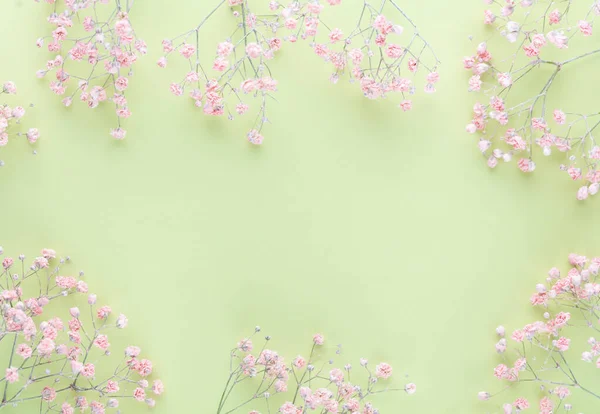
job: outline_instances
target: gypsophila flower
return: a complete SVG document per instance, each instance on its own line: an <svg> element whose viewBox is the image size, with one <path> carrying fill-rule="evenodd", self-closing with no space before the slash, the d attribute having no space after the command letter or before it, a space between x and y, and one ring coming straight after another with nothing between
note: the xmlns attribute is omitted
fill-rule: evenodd
<svg viewBox="0 0 600 414"><path fill-rule="evenodd" d="M9 141L15 138L15 137L24 136L30 144L35 144L39 138L40 134L37 128L31 128L25 132L16 132L15 130L20 123L26 112L25 108L21 106L11 106L7 103L0 102L0 149L8 145ZM15 95L17 92L17 88L14 82L8 81L3 84L0 90L0 95ZM0 167L4 162L0 160Z"/></svg>
<svg viewBox="0 0 600 414"><path fill-rule="evenodd" d="M598 163L600 148L595 142L594 132L600 123L598 107L587 113L564 112L551 106L561 104L564 98L551 93L556 79L566 77L565 69L600 53L600 49L586 38L593 35L593 22L600 13L597 0L587 0L588 6L572 7L570 2L554 5L540 0L528 0L517 2L488 2L491 8L484 12L484 24L489 25L500 35L500 46L494 43L494 38L478 44L473 55L463 58L463 67L471 73L468 83L468 90L481 93L486 100L477 102L473 108L473 117L466 127L467 132L478 135L478 146L490 168L496 168L500 161L507 162L516 161L518 168L525 173L534 172L536 165L533 159L538 151L545 156L549 156L554 152L563 153L565 161L559 168L568 173L572 180L580 182L576 195L577 200L584 200L597 193L600 185L600 171ZM586 53L576 54L570 52L569 43L579 38L590 48ZM520 91L541 77L543 86L532 96L524 97ZM573 18L576 13L582 14L581 19Z"/></svg>
<svg viewBox="0 0 600 414"><path fill-rule="evenodd" d="M62 275L64 264L69 260L57 259L56 251L44 248L28 271L26 267L13 270L14 260L8 256L3 259L0 277L0 311L2 318L0 337L8 341L10 353L5 370L4 398L0 403L0 409L7 407L21 407L22 412L37 411L38 405L41 411L73 414L76 408L83 411L90 407L92 414L104 413L105 408L116 408L122 399L133 399L154 407L155 401L145 397L149 392L160 396L164 391L164 384L159 380L154 380L151 387L147 378L152 374L153 366L150 360L139 358L140 348L130 346L123 353L111 358L109 333L117 328L122 315L115 321L108 306L97 309L95 295L88 295L88 311L82 313L78 307L60 307L67 296L85 296L88 289L86 282L75 277ZM54 316L58 311L64 311L66 318L44 315L48 312ZM11 270L22 273L11 276ZM29 407L29 402L34 404L35 408Z"/></svg>
<svg viewBox="0 0 600 414"><path fill-rule="evenodd" d="M221 0L213 10L194 28L176 37L162 40L163 55L156 64L162 69L179 56L187 60L190 68L182 78L168 87L175 96L188 95L197 107L210 116L226 116L230 119L246 114L251 108L251 101L257 102L256 117L247 135L248 142L255 145L263 144L263 128L269 121L267 108L278 88L278 81L270 67L270 61L277 57L283 47L290 48L301 39L312 47L315 54L330 66L332 73L330 80L335 83L344 75L357 82L365 96L370 99L385 98L394 92L402 97L399 106L403 112L412 109L412 101L407 98L415 92L415 79L423 83L424 92L433 93L439 78L437 71L439 62L431 47L418 32L413 22L394 1L386 0L376 6L364 0L356 27L347 34L339 28L323 23L321 15L325 7L319 0L300 0L284 5L276 1L270 1L268 13L257 12L260 3L249 0ZM208 21L221 7L229 7L236 22L231 35L217 44L214 50L203 50L200 39ZM328 0L329 6L339 6L342 0ZM405 30L403 24L411 29Z"/></svg>
<svg viewBox="0 0 600 414"><path fill-rule="evenodd" d="M598 274L600 269L600 258L590 258L572 253L568 259L571 266L566 275L562 276L557 268L551 268L545 282L537 285L535 291L530 298L531 305L543 309L543 321L536 321L514 331L510 336L511 343L508 347L504 335L504 328L500 327L497 332L503 342L503 347L495 346L503 361L494 368L494 376L508 387L515 387L524 392L528 389L535 390L542 390L542 396L535 405L524 398L520 397L513 401L505 401L502 406L507 414L538 405L540 414L551 414L562 409L565 399L582 393L600 399L600 390L594 381L585 381L586 375L576 369L575 361L582 360L590 364L590 371L600 368L600 343L593 337L577 345L587 350L579 354L572 344L588 330L593 334L599 331L600 322L597 314L600 301L600 282ZM483 391L478 394L479 400L492 401L501 398L501 394L495 395Z"/></svg>
<svg viewBox="0 0 600 414"><path fill-rule="evenodd" d="M122 120L132 115L125 94L130 85L133 68L139 57L147 53L147 47L144 41L137 37L130 20L129 13L134 1L108 0L52 0L46 2L52 4L52 12L47 20L53 29L49 35L39 38L36 43L38 48L46 47L51 56L43 69L38 70L37 77L51 77L49 86L52 92L62 97L63 106L70 107L75 99L94 109L104 102L113 102L115 109L117 127L110 130L110 135L119 140L124 139L127 132L121 127Z"/></svg>
<svg viewBox="0 0 600 414"><path fill-rule="evenodd" d="M218 405L217 414L241 411L247 412L248 408L253 408L248 414L260 414L256 406L264 406L264 412L276 412L280 414L300 414L315 411L325 413L361 413L374 414L378 412L366 398L371 395L391 391L402 391L412 395L416 390L415 384L409 383L402 388L389 388L393 368L385 362L378 364L375 373L366 368L366 362L360 361L364 368L362 378L360 373L353 373L353 382L350 381L350 364L331 367L336 362L325 357L326 347L323 335L315 334L312 339L312 346L307 359L299 355L289 363L275 351L266 348L267 343L254 354L247 344L252 343L252 338L243 338L230 353L230 370L228 380ZM255 393L243 399L236 396L235 401L241 400L246 402L241 404L232 402L229 407L229 398L237 389L236 385L244 380L249 380L256 376L254 388ZM284 403L273 409L268 399L275 394L281 394ZM364 387L355 384L358 381L364 382Z"/></svg>

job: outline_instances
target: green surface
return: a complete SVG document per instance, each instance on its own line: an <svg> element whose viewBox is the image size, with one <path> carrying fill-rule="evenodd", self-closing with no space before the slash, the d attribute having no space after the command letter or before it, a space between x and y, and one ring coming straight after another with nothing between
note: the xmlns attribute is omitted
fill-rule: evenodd
<svg viewBox="0 0 600 414"><path fill-rule="evenodd" d="M550 266L566 263L567 253L600 254L598 200L577 203L573 186L552 162L539 161L536 173L526 177L513 166L489 171L465 129L474 98L468 94L460 59L474 48L467 35L483 36L480 2L407 2L406 9L440 56L442 78L436 96L419 95L412 113L402 113L390 102L367 102L351 84L330 85L324 65L302 44L293 56L285 51L274 65L280 81L279 106L272 108L264 146L251 148L243 137L249 125L205 118L188 100L170 95L168 85L184 68L161 71L155 66L161 38L177 34L196 24L213 4L189 0L139 2L131 17L137 33L149 43L150 54L139 62L129 95L133 117L127 121L128 137L123 143L112 140L107 133L113 121L111 110L93 112L79 105L65 110L34 73L45 61L46 53L35 48L48 7L28 0L4 0L1 5L1 79L17 82L20 99L37 104L27 115L27 126L37 126L42 133L36 157L22 141L1 152L7 165L0 169L0 243L10 254L33 253L46 246L73 257L76 269L85 269L91 287L129 317L131 342L139 343L153 360L167 390L154 409L154 413L213 413L226 376L228 349L257 324L274 337L273 347L289 357L307 352L311 335L318 331L345 348L348 357L390 361L398 374L406 372L419 387L415 396L387 395L376 402L382 413L478 413L492 407L477 403L476 391L499 389L491 374L496 362L493 329L502 322L510 329L529 321L528 296ZM349 0L341 13L348 23L353 12ZM594 84L577 100L593 98Z"/></svg>

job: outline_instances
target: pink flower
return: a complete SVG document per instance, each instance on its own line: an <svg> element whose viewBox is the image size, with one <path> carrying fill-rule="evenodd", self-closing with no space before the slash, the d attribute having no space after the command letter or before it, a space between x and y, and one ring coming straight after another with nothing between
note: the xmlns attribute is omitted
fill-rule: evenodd
<svg viewBox="0 0 600 414"><path fill-rule="evenodd" d="M49 260L55 258L56 256L56 251L52 249L43 248L41 252L42 256Z"/></svg>
<svg viewBox="0 0 600 414"><path fill-rule="evenodd" d="M556 315L556 316L554 320L554 324L558 327L562 327L566 325L570 319L571 315L567 312L561 312Z"/></svg>
<svg viewBox="0 0 600 414"><path fill-rule="evenodd" d="M498 81L501 86L506 87L510 86L512 83L512 79L509 73L499 73L497 76Z"/></svg>
<svg viewBox="0 0 600 414"><path fill-rule="evenodd" d="M180 47L179 51L182 56L188 59L196 52L196 49L194 45L185 43Z"/></svg>
<svg viewBox="0 0 600 414"><path fill-rule="evenodd" d="M475 65L475 58L471 56L472 57L464 57L463 60L463 67L466 69L472 69Z"/></svg>
<svg viewBox="0 0 600 414"><path fill-rule="evenodd" d="M53 401L56 397L56 391L52 388L48 386L44 387L41 394L43 402L44 401L49 402Z"/></svg>
<svg viewBox="0 0 600 414"><path fill-rule="evenodd" d="M504 379L508 375L508 371L509 371L507 366L503 364L499 364L494 370L494 376L499 379Z"/></svg>
<svg viewBox="0 0 600 414"><path fill-rule="evenodd" d="M385 379L389 378L392 374L392 366L384 362L382 362L376 366L375 373L377 377Z"/></svg>
<svg viewBox="0 0 600 414"><path fill-rule="evenodd" d="M264 137L256 130L252 130L247 134L247 138L249 142L255 145L261 145L263 141Z"/></svg>
<svg viewBox="0 0 600 414"><path fill-rule="evenodd" d="M491 24L496 20L496 16L494 14L491 10L485 10L484 13L484 24L490 25Z"/></svg>
<svg viewBox="0 0 600 414"><path fill-rule="evenodd" d="M103 350L107 350L109 348L110 344L106 335L98 335L98 336L94 341L94 345L99 348Z"/></svg>
<svg viewBox="0 0 600 414"><path fill-rule="evenodd" d="M473 75L469 80L469 91L479 91L481 88L482 83L481 79L479 75Z"/></svg>
<svg viewBox="0 0 600 414"><path fill-rule="evenodd" d="M167 59L166 57L162 57L157 61L157 65L161 68L165 68L167 65Z"/></svg>
<svg viewBox="0 0 600 414"><path fill-rule="evenodd" d="M141 375L139 376L145 377L151 374L153 369L152 362L146 359L142 359L135 364L134 369Z"/></svg>
<svg viewBox="0 0 600 414"><path fill-rule="evenodd" d="M40 342L37 348L38 353L43 357L47 357L51 355L55 348L55 344L53 340L49 338L45 338L40 341Z"/></svg>
<svg viewBox="0 0 600 414"><path fill-rule="evenodd" d="M564 35L564 31L557 31L556 30L549 32L547 35L548 40L558 48L560 49L567 48L568 37Z"/></svg>
<svg viewBox="0 0 600 414"><path fill-rule="evenodd" d="M565 114L562 110L557 109L553 111L553 117L556 123L561 125L565 123L566 119L566 115Z"/></svg>
<svg viewBox="0 0 600 414"><path fill-rule="evenodd" d="M329 35L329 38L332 43L335 43L343 39L343 31L338 28L336 28L332 30Z"/></svg>
<svg viewBox="0 0 600 414"><path fill-rule="evenodd" d="M3 83L3 91L9 94L13 95L17 93L17 89L15 83L11 81L10 81Z"/></svg>
<svg viewBox="0 0 600 414"><path fill-rule="evenodd" d="M19 344L16 349L16 353L24 359L27 359L31 357L32 353L32 349L26 344Z"/></svg>
<svg viewBox="0 0 600 414"><path fill-rule="evenodd" d="M529 408L529 401L524 398L517 398L513 403L513 405L516 409L521 410L523 410Z"/></svg>
<svg viewBox="0 0 600 414"><path fill-rule="evenodd" d="M75 411L71 405L65 402L65 403L62 404L60 414L74 414Z"/></svg>
<svg viewBox="0 0 600 414"><path fill-rule="evenodd" d="M331 370L329 374L329 377L330 381L338 385L339 385L343 382L344 378L344 374L343 373L339 368L334 368L336 369Z"/></svg>
<svg viewBox="0 0 600 414"><path fill-rule="evenodd" d="M306 364L306 360L303 357L299 356L298 356L293 360L292 364L298 369L302 369Z"/></svg>
<svg viewBox="0 0 600 414"><path fill-rule="evenodd" d="M18 368L10 367L6 369L5 374L5 378L8 382L9 383L13 383L19 380Z"/></svg>
<svg viewBox="0 0 600 414"><path fill-rule="evenodd" d="M319 346L324 344L324 336L321 334L316 334L314 335L313 336L313 342L315 345L319 345Z"/></svg>
<svg viewBox="0 0 600 414"><path fill-rule="evenodd" d="M109 316L112 311L110 307L108 306L102 306L102 307L98 309L97 314L98 319L105 319Z"/></svg>
<svg viewBox="0 0 600 414"><path fill-rule="evenodd" d="M213 61L213 70L215 70L219 72L223 72L229 66L229 62L226 59L219 57Z"/></svg>
<svg viewBox="0 0 600 414"><path fill-rule="evenodd" d="M416 386L414 383L410 383L405 386L405 391L410 395L414 394L416 391Z"/></svg>
<svg viewBox="0 0 600 414"><path fill-rule="evenodd" d="M532 36L532 44L535 48L540 49L544 46L546 45L546 41L544 35L540 33L539 33Z"/></svg>
<svg viewBox="0 0 600 414"><path fill-rule="evenodd" d="M404 51L403 47L400 46L395 44L389 44L386 50L386 54L388 57L396 59L402 56Z"/></svg>
<svg viewBox="0 0 600 414"><path fill-rule="evenodd" d="M251 352L253 348L253 344L251 340L247 338L246 338L237 343L237 348L243 352Z"/></svg>
<svg viewBox="0 0 600 414"><path fill-rule="evenodd" d="M52 36L55 41L59 43L64 41L65 40L68 33L66 29L63 27L58 27L52 32Z"/></svg>
<svg viewBox="0 0 600 414"><path fill-rule="evenodd" d="M231 42L227 41L226 42L222 42L218 44L217 51L217 55L220 57L225 58L229 56L233 51L234 50L234 46Z"/></svg>
<svg viewBox="0 0 600 414"><path fill-rule="evenodd" d="M95 374L95 367L93 364L89 363L86 363L82 368L80 372L82 376L88 378L92 378Z"/></svg>
<svg viewBox="0 0 600 414"><path fill-rule="evenodd" d="M523 158L521 158L518 162L518 166L521 171L526 172L533 172L535 169L535 164L532 160Z"/></svg>
<svg viewBox="0 0 600 414"><path fill-rule="evenodd" d="M127 89L128 85L128 78L121 76L117 78L115 82L115 88L120 91L123 91Z"/></svg>
<svg viewBox="0 0 600 414"><path fill-rule="evenodd" d="M135 358L136 357L140 354L141 351L139 347L134 346L130 346L125 349L125 355L129 357Z"/></svg>
<svg viewBox="0 0 600 414"><path fill-rule="evenodd" d="M2 263L4 269L8 269L13 265L14 261L12 258L8 257L9 258L5 258Z"/></svg>
<svg viewBox="0 0 600 414"><path fill-rule="evenodd" d="M412 58L411 57L408 61L408 68L410 72L416 72L418 68L418 62L416 59Z"/></svg>
<svg viewBox="0 0 600 414"><path fill-rule="evenodd" d="M532 121L532 127L537 130L544 131L546 130L547 126L545 122L542 118L533 118Z"/></svg>
<svg viewBox="0 0 600 414"><path fill-rule="evenodd" d="M138 401L144 401L146 397L146 394L143 388L139 387L134 390L133 395L134 399Z"/></svg>
<svg viewBox="0 0 600 414"><path fill-rule="evenodd" d="M577 193L577 199L580 201L587 199L589 195L588 187L587 186L583 186L581 187L580 187Z"/></svg>
<svg viewBox="0 0 600 414"><path fill-rule="evenodd" d="M162 381L160 380L155 380L153 383L152 390L155 395L161 395L164 391L164 386Z"/></svg>
<svg viewBox="0 0 600 414"><path fill-rule="evenodd" d="M290 402L285 402L279 409L279 413L284 414L297 414L297 408Z"/></svg>
<svg viewBox="0 0 600 414"><path fill-rule="evenodd" d="M438 72L432 72L427 75L427 82L430 83L434 84L438 82L439 82L440 77Z"/></svg>
<svg viewBox="0 0 600 414"><path fill-rule="evenodd" d="M117 382L112 380L108 380L106 386L105 391L108 393L115 393L119 391L119 386Z"/></svg>
<svg viewBox="0 0 600 414"><path fill-rule="evenodd" d="M246 47L246 54L251 58L255 59L261 56L262 54L262 50L261 46L254 42L250 42Z"/></svg>
<svg viewBox="0 0 600 414"><path fill-rule="evenodd" d="M551 400L547 397L543 397L540 401L540 414L552 414L554 410L554 405Z"/></svg>
<svg viewBox="0 0 600 414"><path fill-rule="evenodd" d="M562 16L560 12L557 8L550 13L548 17L550 25L557 24L560 22Z"/></svg>
<svg viewBox="0 0 600 414"><path fill-rule="evenodd" d="M119 127L120 128L112 129L110 131L110 135L114 137L115 139L120 140L124 139L126 135L126 130L123 129Z"/></svg>
<svg viewBox="0 0 600 414"><path fill-rule="evenodd" d="M566 398L571 395L570 389L564 386L560 386L556 388L555 388L553 392L554 394L558 396L561 400Z"/></svg>
<svg viewBox="0 0 600 414"><path fill-rule="evenodd" d="M583 20L581 20L578 22L578 26L582 34L587 37L592 35L592 28L591 24L587 21Z"/></svg>
<svg viewBox="0 0 600 414"><path fill-rule="evenodd" d="M408 111L412 109L412 101L408 100L403 100L399 105L399 106L404 112Z"/></svg>

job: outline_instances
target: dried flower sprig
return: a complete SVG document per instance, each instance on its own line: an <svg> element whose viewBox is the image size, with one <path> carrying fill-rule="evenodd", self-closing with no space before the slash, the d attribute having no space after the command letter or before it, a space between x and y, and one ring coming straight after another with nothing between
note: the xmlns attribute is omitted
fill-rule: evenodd
<svg viewBox="0 0 600 414"><path fill-rule="evenodd" d="M276 408L270 401L274 394L282 394L287 401L276 410L280 414L304 414L316 410L321 413L352 413L375 414L379 412L368 400L374 395L390 391L403 391L412 395L416 390L415 383L410 383L401 389L391 388L387 383L392 374L393 368L387 363L383 362L372 368L367 359L360 358L360 365L364 371L363 386L356 385L361 379L361 373L353 374L352 366L348 363L342 367L335 367L333 359L326 360L324 335L314 334L308 360L299 355L289 362L276 352L266 348L272 338L268 335L260 349L254 352L253 338L262 330L257 326L252 337L243 339L230 352L229 375L218 405L217 414L226 414L238 411L250 405L254 408L259 404L269 413ZM235 404L228 404L230 398L239 383L253 381L251 388L255 390L250 396L237 398ZM337 345L335 355L341 354L341 346ZM257 410L252 410L248 414L260 414Z"/></svg>
<svg viewBox="0 0 600 414"><path fill-rule="evenodd" d="M533 306L544 308L543 321L536 321L514 331L508 341L505 337L505 327L499 326L496 331L500 338L495 348L504 361L494 369L494 376L507 384L503 390L493 395L487 392L479 392L480 400L488 400L493 397L500 398L499 394L506 389L516 387L520 390L526 389L527 385L537 387L542 393L539 403L540 414L558 413L562 408L569 412L572 406L567 397L581 393L600 399L600 386L592 381L587 381L583 378L586 374L577 371L575 360L580 359L593 365L595 370L600 368L600 341L591 336L585 345L585 339L589 334L596 335L600 332L600 258L591 258L571 253L569 260L571 267L566 275L562 276L559 269L553 268L549 270L545 283L536 285L536 291L529 300ZM513 402L507 402L502 406L505 413L519 412L529 407L529 401L524 398L519 398Z"/></svg>
<svg viewBox="0 0 600 414"><path fill-rule="evenodd" d="M591 37L594 20L600 13L600 2L593 0L578 20L573 18L574 8L571 1L560 2L537 0L524 0L517 4L511 0L503 2L486 1L495 9L487 9L484 14L484 23L493 27L511 46L508 50L491 53L489 42L479 43L475 54L464 58L463 66L473 74L469 80L469 91L482 93L489 99L488 103L476 103L473 112L473 118L466 128L469 133L480 133L478 145L490 168L495 168L500 160L511 161L515 155L520 155L517 164L522 172L531 172L535 170L534 154L538 146L544 155L549 156L554 148L565 154L566 162L560 167L575 180L581 180L586 184L579 189L577 198L582 200L598 192L600 148L596 144L593 134L598 125L589 115L568 114L574 119L567 124L563 110L550 108L549 96L553 85L565 70L581 60L599 57L600 49L592 44L587 52L580 54L569 54L568 44L575 37ZM539 92L524 99L519 88L525 87L540 79L545 80ZM555 124L551 126L550 116L554 117ZM564 131L556 126L566 124ZM596 112L599 108L594 108L589 112ZM583 127L573 129L576 124Z"/></svg>
<svg viewBox="0 0 600 414"><path fill-rule="evenodd" d="M0 147L3 147L7 145L11 136L18 136L25 135L25 136L30 144L34 144L39 139L39 131L35 128L31 128L24 134L20 132L11 131L15 124L19 124L26 111L24 107L20 106L12 107L5 103L0 103ZM3 84L0 94L14 95L18 92L15 83L9 80ZM0 159L0 167L4 165L4 161Z"/></svg>
<svg viewBox="0 0 600 414"><path fill-rule="evenodd" d="M408 97L416 92L413 80L418 71L425 71L423 90L430 94L436 91L435 85L439 80L437 69L440 62L430 44L421 36L415 24L394 0L383 0L376 6L370 1L364 0L357 25L347 36L338 28L331 29L326 43L317 43L316 36L306 33L306 37L311 38L315 53L333 66L334 72L330 79L335 84L341 76L347 73L351 82L358 81L364 96L370 99L386 98L390 93L399 93L402 97L399 107L404 111L412 109L412 102Z"/></svg>
<svg viewBox="0 0 600 414"><path fill-rule="evenodd" d="M110 306L97 306L97 296L89 293L81 271L79 277L61 276L63 268L70 258L56 259L56 252L51 249L43 249L40 256L35 258L30 267L25 267L25 255L20 255L17 260L7 256L3 259L0 277L0 301L1 311L0 340L8 352L2 360L7 364L0 379L0 409L39 401L40 412L58 412L62 414L72 414L77 410L91 410L92 414L104 414L106 408L118 408L120 400L133 399L154 406L156 402L149 396L162 394L164 387L160 380L148 383L153 370L152 362L140 357L140 347L128 346L122 354L112 355L108 334L111 330L119 330L127 327L128 319L122 314L114 317ZM72 295L87 295L88 310L81 310L77 307L68 307L66 297ZM43 317L48 312L53 315L60 311L70 315L64 320L59 317Z"/></svg>
<svg viewBox="0 0 600 414"><path fill-rule="evenodd" d="M68 108L77 98L91 108L95 108L104 101L112 101L115 106L117 126L109 131L115 139L124 139L127 131L121 127L122 119L130 118L131 112L125 95L138 57L147 53L147 45L137 37L129 19L129 13L133 5L134 0L55 0L44 0L54 7L48 21L54 28L51 35L39 38L36 45L41 48L47 41L47 49L55 54L37 74L41 78L53 73L55 79L50 82L50 88L55 94L66 97L61 102Z"/></svg>
<svg viewBox="0 0 600 414"><path fill-rule="evenodd" d="M347 37L339 28L330 28L321 18L324 5L317 0L292 1L286 6L277 1L270 1L267 14L257 13L250 5L251 0L221 0L216 7L194 28L178 36L163 41L164 56L159 59L158 66L164 68L172 54L178 54L187 59L190 69L183 79L170 85L171 92L178 96L187 93L206 115L217 116L227 115L231 121L236 116L245 114L249 109L247 96L259 102L256 119L247 136L250 143L260 145L263 141L262 130L268 121L267 108L279 83L268 65L285 44L307 40L317 55L333 65L332 82L337 82L340 76L348 72L352 81L359 80L362 91L369 99L384 98L391 92L398 92L405 98L415 91L411 78L420 68L427 70L425 91L435 92L434 85L439 79L436 69L439 62L432 49L418 32L415 25L393 0L384 0L376 7L364 0L357 25ZM216 47L216 52L201 50L201 31L212 16L222 7L230 7L236 23L233 32ZM403 34L404 28L382 15L387 6L392 8L412 29L412 35ZM412 102L406 98L399 105L405 111L411 108ZM326 0L330 6L339 6L342 0ZM319 44L319 37L322 32L328 33ZM394 39L394 43L387 43L388 35ZM348 62L352 62L352 70L348 70ZM360 45L352 46L354 41L360 41Z"/></svg>

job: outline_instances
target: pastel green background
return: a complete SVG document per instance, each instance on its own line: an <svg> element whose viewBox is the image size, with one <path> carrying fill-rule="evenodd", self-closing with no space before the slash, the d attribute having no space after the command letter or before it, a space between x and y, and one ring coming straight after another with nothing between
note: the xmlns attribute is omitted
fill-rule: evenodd
<svg viewBox="0 0 600 414"><path fill-rule="evenodd" d="M27 126L38 126L42 135L34 157L24 142L11 143L0 155L7 163L0 171L0 243L10 254L34 254L44 246L74 258L73 271L84 268L91 288L129 317L131 341L141 344L168 388L154 413L213 413L226 376L228 349L257 324L274 337L272 347L291 357L308 351L311 334L321 331L333 344L342 343L351 362L364 355L373 361L388 360L399 374L408 373L419 389L415 396L388 395L375 400L382 413L478 413L493 409L476 401L478 390L499 388L491 374L496 362L493 330L500 322L513 329L529 320L528 295L552 265L564 265L567 253L600 254L598 201L578 202L574 198L575 187L556 169L557 162L539 162L537 173L526 177L511 166L490 172L476 149L474 138L463 131L475 98L468 94L460 59L476 47L467 36L486 37L481 24L482 5L475 0L401 2L440 56L442 81L435 96L418 95L412 113L402 113L390 102L368 102L353 85L328 83L329 72L305 45L297 45L294 56L285 50L274 65L280 82L279 105L272 107L263 147L250 147L243 137L249 124L205 118L188 100L169 94L167 85L183 73L183 68L157 69L160 41L194 26L215 2L139 0L131 17L137 32L149 44L150 54L138 63L129 98L134 115L125 125L130 135L119 143L106 134L113 121L112 110L91 111L78 105L65 110L34 72L44 64L47 54L34 48L35 39L46 32L47 6L28 0L5 0L0 4L1 80L15 80L19 89L18 102L35 102L26 119ZM361 2L348 0L339 13L347 25ZM571 100L593 102L597 81Z"/></svg>

